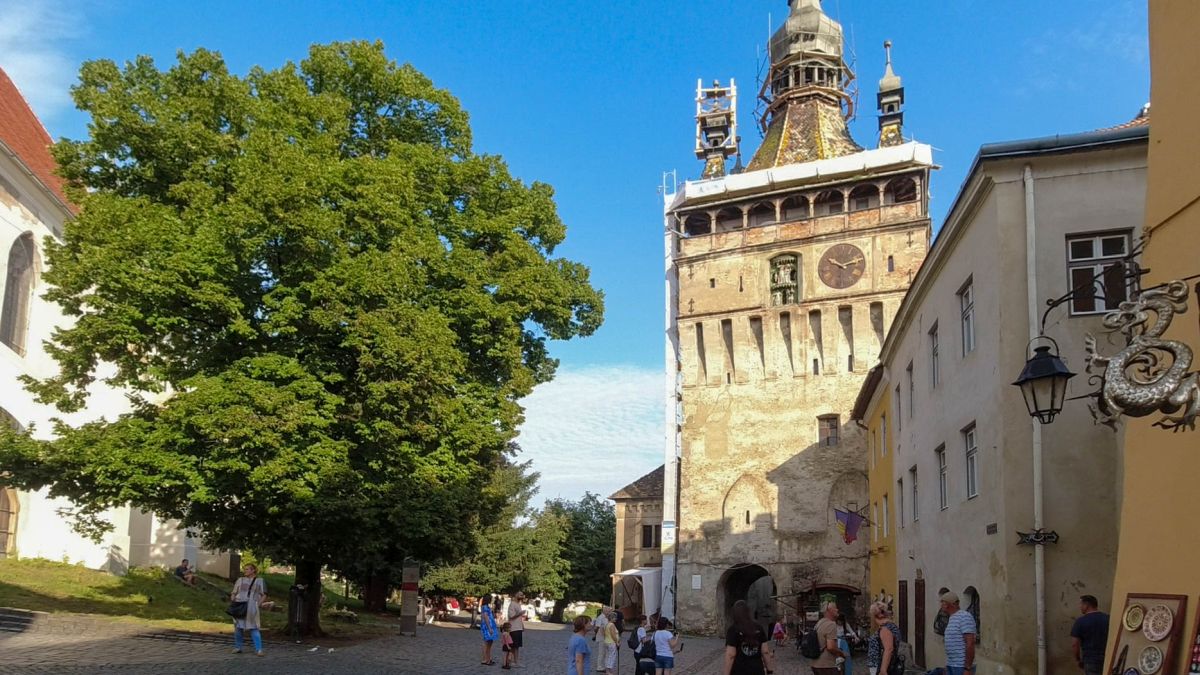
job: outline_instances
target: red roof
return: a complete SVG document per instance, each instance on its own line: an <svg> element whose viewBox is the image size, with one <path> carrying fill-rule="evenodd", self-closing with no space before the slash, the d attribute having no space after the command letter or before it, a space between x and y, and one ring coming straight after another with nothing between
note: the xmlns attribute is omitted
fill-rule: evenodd
<svg viewBox="0 0 1200 675"><path fill-rule="evenodd" d="M0 70L0 141L12 151L31 173L49 189L53 195L74 210L63 189L63 180L54 173L56 164L49 150L52 140L18 89L1 67Z"/></svg>
<svg viewBox="0 0 1200 675"><path fill-rule="evenodd" d="M1115 126L1100 129L1097 131L1111 131L1144 126L1148 126L1150 122L1149 116L1150 114L1150 104L1146 103L1143 107L1133 119Z"/></svg>

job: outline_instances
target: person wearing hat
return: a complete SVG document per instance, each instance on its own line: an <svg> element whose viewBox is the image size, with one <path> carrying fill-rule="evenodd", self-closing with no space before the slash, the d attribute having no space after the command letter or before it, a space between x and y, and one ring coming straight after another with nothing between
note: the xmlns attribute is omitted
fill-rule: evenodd
<svg viewBox="0 0 1200 675"><path fill-rule="evenodd" d="M974 672L976 629L974 618L970 612L961 609L959 597L952 591L948 591L940 596L940 607L949 617L944 635L947 660L947 675L967 675Z"/></svg>
<svg viewBox="0 0 1200 675"><path fill-rule="evenodd" d="M519 667L519 654L523 644L524 621L528 620L528 612L523 603L525 599L523 592L517 591L510 603L507 614L508 621L511 625L509 633L512 640L510 651L512 658L511 663L512 667Z"/></svg>

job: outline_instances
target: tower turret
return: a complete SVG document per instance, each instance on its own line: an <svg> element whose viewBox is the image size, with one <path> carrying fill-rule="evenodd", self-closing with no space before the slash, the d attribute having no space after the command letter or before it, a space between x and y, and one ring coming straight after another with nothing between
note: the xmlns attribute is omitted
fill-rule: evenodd
<svg viewBox="0 0 1200 675"><path fill-rule="evenodd" d="M879 90L877 96L877 104L879 112L879 147L884 147L902 144L904 91L901 78L894 73L891 58L891 50L892 44L889 40L884 43L886 58L885 75L879 80Z"/></svg>
<svg viewBox="0 0 1200 675"><path fill-rule="evenodd" d="M789 0L790 14L771 39L769 49L771 64L768 76L759 95L766 105L766 112L760 121L765 131L764 140L748 167L751 171L770 167L847 155L863 150L851 139L845 121L853 115L853 99L849 91L855 76L844 60L843 35L841 25L823 13L820 0Z"/></svg>
<svg viewBox="0 0 1200 675"><path fill-rule="evenodd" d="M738 153L738 138L736 123L736 85L732 78L728 86L722 86L719 81L714 81L711 87L704 87L700 79L697 83L696 110L696 157L705 161L702 177L706 179L720 177L726 175L726 159Z"/></svg>

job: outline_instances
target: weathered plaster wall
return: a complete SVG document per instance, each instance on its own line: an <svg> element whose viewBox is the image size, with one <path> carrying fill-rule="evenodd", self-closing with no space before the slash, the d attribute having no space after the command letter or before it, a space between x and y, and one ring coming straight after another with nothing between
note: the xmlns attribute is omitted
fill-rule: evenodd
<svg viewBox="0 0 1200 675"><path fill-rule="evenodd" d="M642 528L647 525L661 527L663 503L661 499L615 499L616 528L618 541L615 556L615 571L618 572L639 567L653 567L662 565L662 555L660 547L643 548Z"/></svg>

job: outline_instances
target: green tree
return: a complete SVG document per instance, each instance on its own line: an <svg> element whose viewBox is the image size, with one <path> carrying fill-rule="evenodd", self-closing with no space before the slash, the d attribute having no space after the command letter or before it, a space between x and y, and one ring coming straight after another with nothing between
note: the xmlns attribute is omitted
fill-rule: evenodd
<svg viewBox="0 0 1200 675"><path fill-rule="evenodd" d="M529 501L536 494L538 474L528 472L529 462L520 465L508 464L496 473L489 489L490 494L503 497L497 521L475 533L474 555L452 564L433 567L424 576L422 582L425 589L475 596L496 592L511 594L519 591L555 598L566 589L568 563L561 555L569 524L565 515L548 510L535 510L529 507Z"/></svg>
<svg viewBox="0 0 1200 675"><path fill-rule="evenodd" d="M131 392L132 412L77 428L57 423L53 442L0 430L0 482L28 489L44 487L79 504L80 521L103 527L94 517L108 506L127 503L158 512L200 531L207 546L251 549L297 569L297 581L308 586L309 627L319 632L316 614L322 566L378 585L406 557L449 561L470 553L470 533L496 514L479 496L523 419L519 400L556 371L545 341L591 334L602 321L602 299L583 265L553 256L565 234L548 185L512 178L501 158L473 153L467 116L455 98L410 66L389 61L380 43L352 42L313 46L303 62L234 76L214 51L183 52L167 71L145 56L121 66L106 60L84 63L73 97L90 119L88 139L59 142L53 150L81 212L65 226L63 243L46 242L46 296L76 321L54 332L46 347L59 365L58 375L24 382L41 400L69 413L86 405L87 388L98 379Z"/></svg>
<svg viewBox="0 0 1200 675"><path fill-rule="evenodd" d="M612 590L611 574L615 557L616 535L616 522L614 506L595 494L588 491L580 501L552 500L546 504L545 511L558 514L568 521L568 533L563 549L563 555L569 566L569 579L565 589L554 609L553 620L560 621L566 605L583 600L609 603Z"/></svg>

